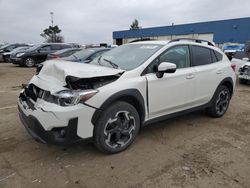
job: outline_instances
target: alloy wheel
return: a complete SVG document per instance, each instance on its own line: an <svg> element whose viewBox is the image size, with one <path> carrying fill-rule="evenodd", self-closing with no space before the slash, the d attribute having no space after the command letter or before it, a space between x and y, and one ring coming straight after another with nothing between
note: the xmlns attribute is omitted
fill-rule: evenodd
<svg viewBox="0 0 250 188"><path fill-rule="evenodd" d="M104 129L105 141L105 142L109 147L114 148L119 148L123 147L129 143L133 137L133 132L136 128L136 124L135 119L134 117L130 115L128 111L120 111L118 112L117 112L114 118L110 118L106 124Z"/></svg>
<svg viewBox="0 0 250 188"><path fill-rule="evenodd" d="M216 102L216 111L218 115L221 115L225 113L228 107L229 103L229 99L230 95L228 91L226 90L222 90L219 94L217 99Z"/></svg>

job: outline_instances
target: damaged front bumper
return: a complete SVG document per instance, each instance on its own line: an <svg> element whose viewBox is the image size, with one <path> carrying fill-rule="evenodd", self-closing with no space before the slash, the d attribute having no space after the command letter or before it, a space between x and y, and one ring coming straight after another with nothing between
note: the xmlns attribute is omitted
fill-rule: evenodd
<svg viewBox="0 0 250 188"><path fill-rule="evenodd" d="M64 107L44 101L39 98L35 103L31 98L27 97L22 91L18 100L18 106L19 116L21 121L28 132L35 140L43 143L56 144L70 144L86 138L92 137L93 133L93 124L91 123L91 119L94 113L95 109L91 107L81 104L69 107Z"/></svg>

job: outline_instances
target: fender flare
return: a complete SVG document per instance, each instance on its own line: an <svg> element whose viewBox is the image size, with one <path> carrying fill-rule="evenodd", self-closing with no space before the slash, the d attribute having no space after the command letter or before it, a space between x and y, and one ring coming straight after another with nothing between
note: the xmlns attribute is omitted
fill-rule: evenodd
<svg viewBox="0 0 250 188"><path fill-rule="evenodd" d="M141 124L144 122L145 118L145 106L144 99L141 93L136 89L127 89L118 92L112 95L102 104L100 108L96 109L92 117L91 121L94 126L95 126L96 122L99 118L102 112L107 108L113 103L120 100L123 101L127 101L125 100L131 98L135 100L136 100L136 105L137 106L133 105L137 110L139 114L141 120Z"/></svg>
<svg viewBox="0 0 250 188"><path fill-rule="evenodd" d="M229 82L231 84L232 88L231 92L230 90L231 94L231 98L232 97L234 90L234 83L232 78L231 77L227 77L223 79L220 83L216 89L215 91L216 93L216 90L217 90L219 86L224 85L224 84Z"/></svg>

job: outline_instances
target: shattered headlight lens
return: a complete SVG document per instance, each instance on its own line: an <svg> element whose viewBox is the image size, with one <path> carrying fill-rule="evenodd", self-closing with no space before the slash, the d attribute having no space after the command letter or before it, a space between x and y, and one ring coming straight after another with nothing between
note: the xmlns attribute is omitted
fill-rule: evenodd
<svg viewBox="0 0 250 188"><path fill-rule="evenodd" d="M98 90L94 90L90 89L92 90L63 90L54 94L53 95L53 102L56 103L61 106L72 106L80 103L84 103L89 99L95 95L97 92L98 94Z"/></svg>

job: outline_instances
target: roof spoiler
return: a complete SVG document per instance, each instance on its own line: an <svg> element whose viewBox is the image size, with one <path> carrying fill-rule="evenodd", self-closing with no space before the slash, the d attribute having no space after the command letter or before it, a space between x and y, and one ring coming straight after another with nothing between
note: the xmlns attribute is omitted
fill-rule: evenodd
<svg viewBox="0 0 250 188"><path fill-rule="evenodd" d="M198 43L206 43L211 46L214 46L214 44L206 40L199 39L185 38L177 38L179 39L174 39L170 41L169 42L169 43L181 41L190 41Z"/></svg>

